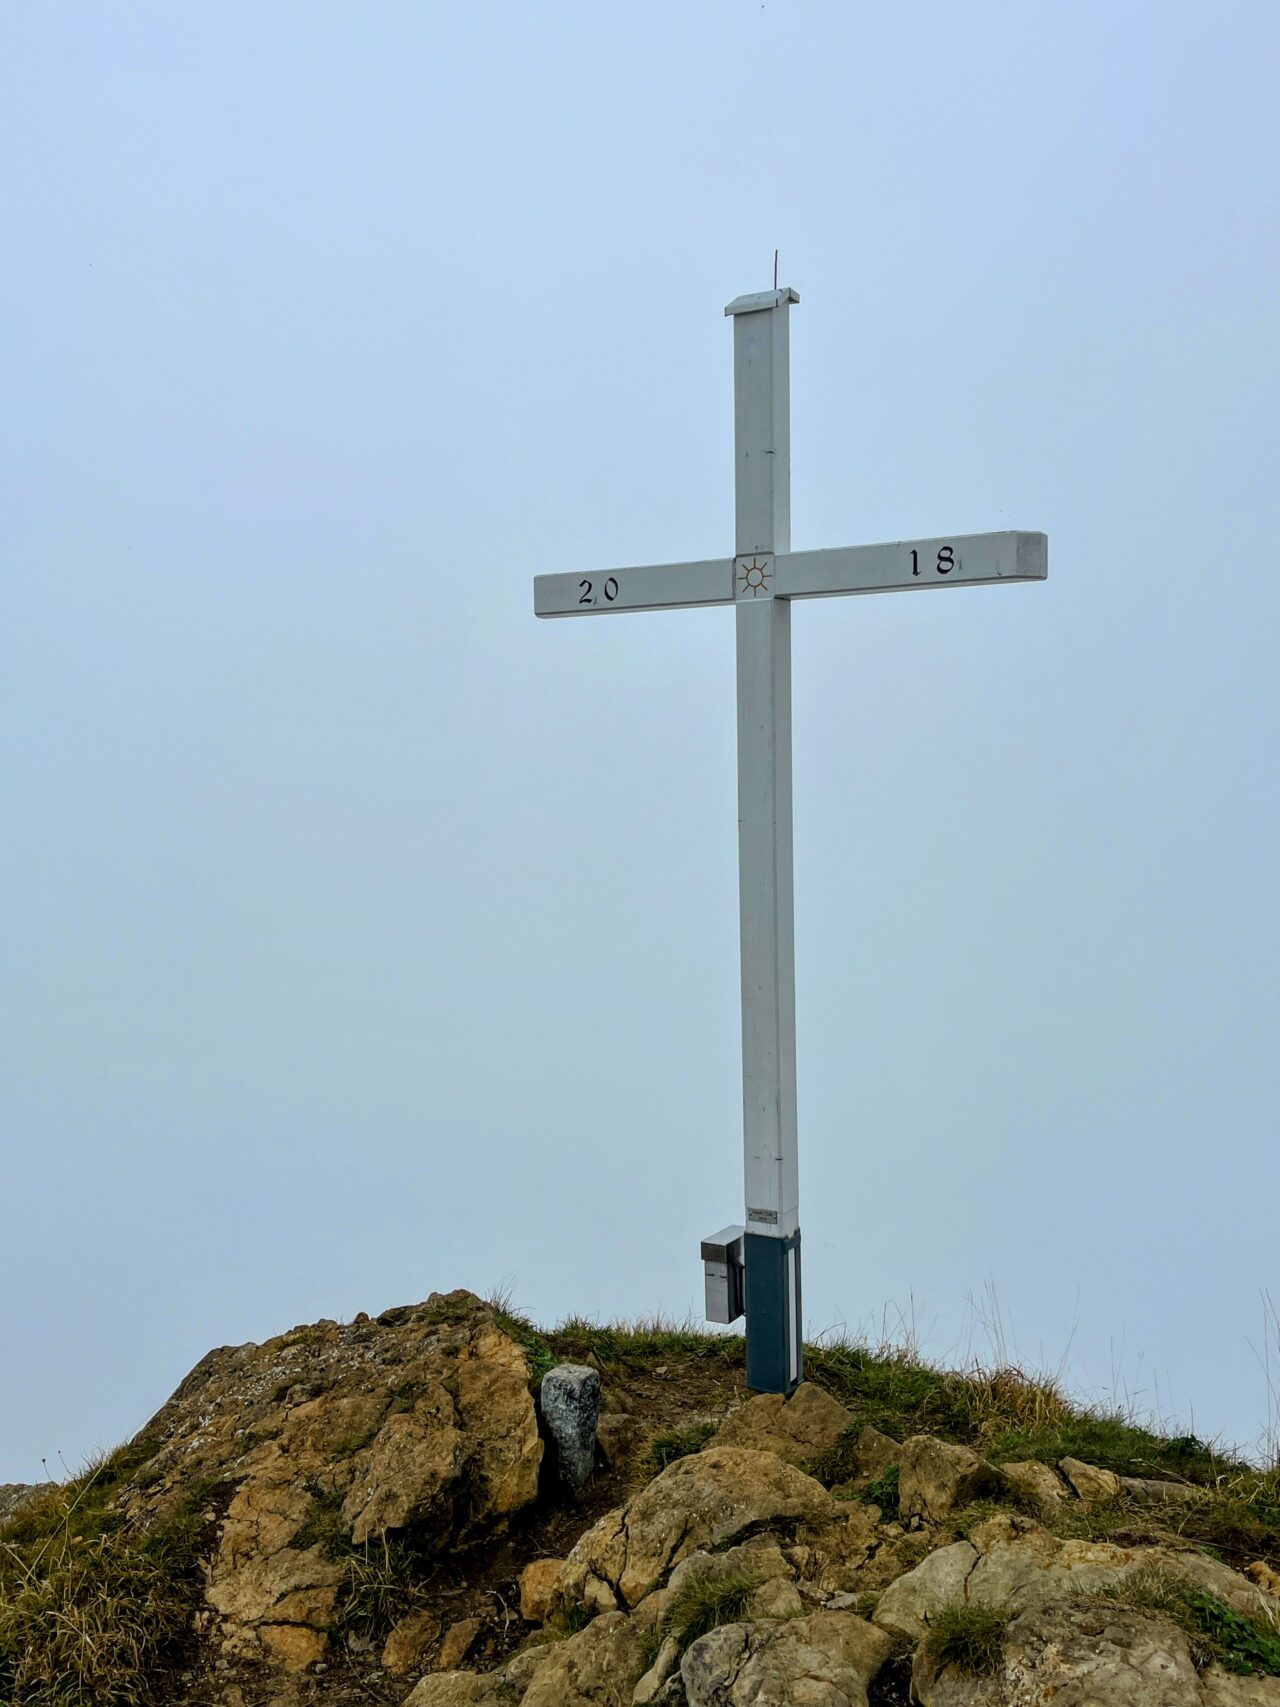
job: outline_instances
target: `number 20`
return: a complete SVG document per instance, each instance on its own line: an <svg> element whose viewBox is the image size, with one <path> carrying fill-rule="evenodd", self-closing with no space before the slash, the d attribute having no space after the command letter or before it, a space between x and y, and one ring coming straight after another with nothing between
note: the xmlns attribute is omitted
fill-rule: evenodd
<svg viewBox="0 0 1280 1707"><path fill-rule="evenodd" d="M936 572L941 575L949 574L956 566L953 547L946 545L938 550L936 564ZM913 576L918 576L922 573L919 564L919 552L914 547L911 551Z"/></svg>
<svg viewBox="0 0 1280 1707"><path fill-rule="evenodd" d="M580 596L578 601L579 605L593 605L597 602L593 595L593 582L588 579L579 580ZM618 597L619 589L618 583L615 577L609 576L604 583L603 592L606 602L611 603Z"/></svg>

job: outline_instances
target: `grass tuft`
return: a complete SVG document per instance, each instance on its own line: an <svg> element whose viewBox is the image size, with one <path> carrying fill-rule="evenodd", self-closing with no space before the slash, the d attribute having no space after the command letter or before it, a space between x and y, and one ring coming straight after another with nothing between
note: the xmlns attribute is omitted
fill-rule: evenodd
<svg viewBox="0 0 1280 1707"><path fill-rule="evenodd" d="M745 1615L752 1595L763 1579L757 1575L710 1565L689 1576L678 1591L667 1612L662 1627L663 1634L673 1635L683 1650L703 1635L723 1625L740 1621Z"/></svg>
<svg viewBox="0 0 1280 1707"><path fill-rule="evenodd" d="M881 1476L870 1482L859 1497L863 1503L873 1504L880 1508L883 1522L897 1521L900 1514L900 1466L895 1464L887 1467Z"/></svg>
<svg viewBox="0 0 1280 1707"><path fill-rule="evenodd" d="M717 1425L705 1420L681 1428L665 1430L655 1434L649 1442L643 1460L643 1473L650 1479L681 1458L699 1452L715 1434Z"/></svg>
<svg viewBox="0 0 1280 1707"><path fill-rule="evenodd" d="M940 1609L933 1617L923 1646L927 1654L940 1666L951 1665L965 1675L973 1677L992 1675L999 1670L1010 1615L1002 1610L956 1601Z"/></svg>
<svg viewBox="0 0 1280 1707"><path fill-rule="evenodd" d="M405 1616L426 1604L424 1561L419 1551L401 1537L386 1537L348 1548L344 1554L345 1576L340 1589L335 1633L343 1638L354 1633L376 1638L384 1635Z"/></svg>
<svg viewBox="0 0 1280 1707"><path fill-rule="evenodd" d="M198 1555L211 1483L194 1484L149 1531L127 1526L112 1503L116 1494L155 1452L155 1443L145 1441L121 1448L64 1485L52 1487L23 1509L0 1536L0 1701L11 1707L141 1707L153 1700L157 1681L185 1635L199 1597Z"/></svg>
<svg viewBox="0 0 1280 1707"><path fill-rule="evenodd" d="M527 1316L513 1306L511 1290L503 1288L495 1291L485 1300L498 1326L524 1350L529 1365L531 1382L536 1384L555 1364L556 1358L546 1338Z"/></svg>

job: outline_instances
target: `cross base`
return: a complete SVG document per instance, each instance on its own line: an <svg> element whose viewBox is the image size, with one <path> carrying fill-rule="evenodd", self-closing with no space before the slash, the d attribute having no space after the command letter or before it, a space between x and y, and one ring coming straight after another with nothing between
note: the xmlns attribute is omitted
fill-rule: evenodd
<svg viewBox="0 0 1280 1707"><path fill-rule="evenodd" d="M803 1378L803 1358L800 1229L783 1239L747 1233L745 1239L746 1384L756 1392L790 1394Z"/></svg>

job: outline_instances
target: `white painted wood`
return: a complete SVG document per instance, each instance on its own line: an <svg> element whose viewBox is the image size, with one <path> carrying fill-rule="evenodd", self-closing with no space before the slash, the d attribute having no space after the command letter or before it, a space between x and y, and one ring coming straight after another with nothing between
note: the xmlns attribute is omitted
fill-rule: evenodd
<svg viewBox="0 0 1280 1707"><path fill-rule="evenodd" d="M977 585L1043 579L1047 577L1047 537L1041 533L1011 531L792 553L778 556L775 574L776 597L809 598L961 585Z"/></svg>
<svg viewBox="0 0 1280 1707"><path fill-rule="evenodd" d="M725 558L685 563L633 567L611 570L541 575L534 578L534 614L545 618L618 613L732 603L734 596L734 560Z"/></svg>
<svg viewBox="0 0 1280 1707"><path fill-rule="evenodd" d="M792 846L790 612L787 602L768 596L739 598L736 610L740 928L743 1073L744 1163L747 1231L785 1239L798 1225ZM766 561L789 548L789 307L795 293L784 291L738 315L734 322L735 374L736 563Z"/></svg>

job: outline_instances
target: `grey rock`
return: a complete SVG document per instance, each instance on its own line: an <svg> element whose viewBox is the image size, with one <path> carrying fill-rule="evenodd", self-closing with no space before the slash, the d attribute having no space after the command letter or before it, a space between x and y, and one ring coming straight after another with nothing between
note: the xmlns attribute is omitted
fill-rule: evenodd
<svg viewBox="0 0 1280 1707"><path fill-rule="evenodd" d="M563 1364L555 1367L544 1377L541 1388L541 1410L547 1428L557 1447L560 1478L575 1497L581 1494L593 1471L601 1395L601 1380L597 1370L583 1365Z"/></svg>
<svg viewBox="0 0 1280 1707"><path fill-rule="evenodd" d="M32 1497L40 1492L41 1484L18 1484L0 1484L0 1526L12 1520Z"/></svg>

